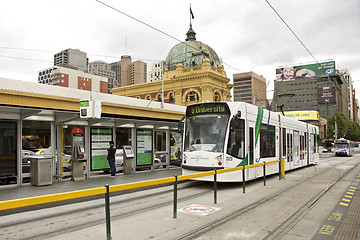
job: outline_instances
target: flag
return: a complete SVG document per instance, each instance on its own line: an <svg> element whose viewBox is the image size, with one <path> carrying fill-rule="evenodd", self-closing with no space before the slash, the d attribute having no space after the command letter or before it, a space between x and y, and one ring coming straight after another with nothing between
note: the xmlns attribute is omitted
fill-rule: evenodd
<svg viewBox="0 0 360 240"><path fill-rule="evenodd" d="M194 16L190 5L190 14L192 19L194 19Z"/></svg>

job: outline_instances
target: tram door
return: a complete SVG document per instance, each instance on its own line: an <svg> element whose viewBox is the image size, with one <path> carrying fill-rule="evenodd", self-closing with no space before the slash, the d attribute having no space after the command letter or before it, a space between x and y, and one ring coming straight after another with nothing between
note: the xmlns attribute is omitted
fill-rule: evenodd
<svg viewBox="0 0 360 240"><path fill-rule="evenodd" d="M296 166L300 164L300 136L298 131L294 131L293 142L294 140L294 146L293 144L294 150L293 154L294 160L294 166Z"/></svg>
<svg viewBox="0 0 360 240"><path fill-rule="evenodd" d="M253 127L249 127L249 165L255 164L254 163L254 129Z"/></svg>
<svg viewBox="0 0 360 240"><path fill-rule="evenodd" d="M286 140L287 146L287 162L292 162L293 160L293 151L292 136L294 136L290 133L287 133L287 142ZM290 165L291 167L291 164Z"/></svg>

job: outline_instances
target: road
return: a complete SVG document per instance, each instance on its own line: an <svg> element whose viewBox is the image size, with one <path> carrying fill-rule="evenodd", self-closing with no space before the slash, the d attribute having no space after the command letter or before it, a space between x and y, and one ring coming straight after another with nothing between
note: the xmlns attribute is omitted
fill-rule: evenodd
<svg viewBox="0 0 360 240"><path fill-rule="evenodd" d="M173 218L173 187L169 186L130 193L111 197L111 234L113 239L236 239L311 239L328 216L349 184L360 171L360 156L338 158L329 154L321 157L317 165L304 168L286 173L285 180L278 181L278 175L269 177L265 187L262 180L247 182L245 195L241 183L218 183L217 204L214 204L213 184L206 182L190 182L179 184L177 212L177 218ZM4 216L0 217L0 239L106 239L105 211L103 199L102 199Z"/></svg>

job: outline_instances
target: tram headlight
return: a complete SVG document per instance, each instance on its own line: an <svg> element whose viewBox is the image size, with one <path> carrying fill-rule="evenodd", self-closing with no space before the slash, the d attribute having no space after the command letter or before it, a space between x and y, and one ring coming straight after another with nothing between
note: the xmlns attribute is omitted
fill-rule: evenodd
<svg viewBox="0 0 360 240"><path fill-rule="evenodd" d="M187 157L184 153L183 155L183 163L186 164L187 158Z"/></svg>

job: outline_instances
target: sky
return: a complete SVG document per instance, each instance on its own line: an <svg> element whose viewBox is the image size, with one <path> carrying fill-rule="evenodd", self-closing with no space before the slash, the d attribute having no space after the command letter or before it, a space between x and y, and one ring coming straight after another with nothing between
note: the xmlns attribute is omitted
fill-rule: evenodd
<svg viewBox="0 0 360 240"><path fill-rule="evenodd" d="M206 0L180 1L158 0L135 0L127 1L105 0L98 1L94 0L8 0L0 2L0 77L33 82L37 82L38 71L53 66L53 55L68 48L79 49L87 53L90 62L101 60L109 63L119 61L122 55L130 55L134 61L139 60L147 62L149 71L153 62L164 60L172 47L181 41L185 41L190 22L190 3L194 17L192 24L197 39L213 48L222 60L228 77L232 83L233 74L252 71L265 77L267 82L267 97L271 98L273 94L273 82L275 78L275 69L281 66L299 65L331 60L336 61L336 69L346 69L350 72L358 97L360 93L360 0L267 0L232 0L222 1ZM273 7L312 54L309 53L281 20L268 3Z"/></svg>

